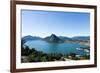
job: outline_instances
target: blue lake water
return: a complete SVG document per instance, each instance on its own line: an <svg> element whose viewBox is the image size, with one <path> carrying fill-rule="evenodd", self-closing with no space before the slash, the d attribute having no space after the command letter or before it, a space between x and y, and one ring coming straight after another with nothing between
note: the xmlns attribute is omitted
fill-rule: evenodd
<svg viewBox="0 0 100 73"><path fill-rule="evenodd" d="M85 47L86 47L86 46L75 43L49 43L45 41L41 40L35 40L33 41L29 41L24 44L25 45L29 46L29 48L34 48L38 51L41 51L45 53L59 53L64 54L75 53L79 55L84 55L89 54L83 50L78 50L75 48Z"/></svg>

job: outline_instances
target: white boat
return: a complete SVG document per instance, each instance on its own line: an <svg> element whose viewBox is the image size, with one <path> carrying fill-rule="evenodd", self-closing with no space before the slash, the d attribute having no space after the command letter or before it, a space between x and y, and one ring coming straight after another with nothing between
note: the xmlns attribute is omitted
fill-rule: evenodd
<svg viewBox="0 0 100 73"><path fill-rule="evenodd" d="M83 50L86 52L91 52L89 50L85 49Z"/></svg>
<svg viewBox="0 0 100 73"><path fill-rule="evenodd" d="M75 48L78 50L83 50L80 48Z"/></svg>

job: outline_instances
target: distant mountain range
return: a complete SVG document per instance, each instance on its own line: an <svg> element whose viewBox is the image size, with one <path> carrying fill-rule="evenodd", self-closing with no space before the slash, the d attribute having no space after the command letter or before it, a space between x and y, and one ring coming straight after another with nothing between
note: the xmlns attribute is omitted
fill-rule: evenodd
<svg viewBox="0 0 100 73"><path fill-rule="evenodd" d="M77 36L75 37L71 38L74 40L90 40L90 36Z"/></svg>
<svg viewBox="0 0 100 73"><path fill-rule="evenodd" d="M56 36L55 34L51 34L51 35L44 38L39 37L35 36L30 36L30 35L22 37L22 41L27 42L27 41L36 40L42 40L52 43L62 43L66 41L66 40L69 41L86 41L90 39L90 37L88 36L78 36L70 38L69 37L61 36Z"/></svg>
<svg viewBox="0 0 100 73"><path fill-rule="evenodd" d="M23 42L24 43L28 41L34 40L38 40L42 39L42 38L34 36L32 36L28 35L28 36L21 37L23 38L21 39Z"/></svg>

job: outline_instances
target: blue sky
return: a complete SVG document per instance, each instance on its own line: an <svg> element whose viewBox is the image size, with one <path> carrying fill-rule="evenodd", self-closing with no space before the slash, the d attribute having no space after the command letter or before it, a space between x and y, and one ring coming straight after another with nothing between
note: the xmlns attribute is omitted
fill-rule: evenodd
<svg viewBox="0 0 100 73"><path fill-rule="evenodd" d="M45 37L51 35L51 34L55 34L59 36L66 36L70 37L77 36L89 36L90 34L90 15L89 13L69 12L61 12L45 11L38 11L32 10L34 11L30 10L23 10L21 11L22 21L22 36L32 35L33 36Z"/></svg>

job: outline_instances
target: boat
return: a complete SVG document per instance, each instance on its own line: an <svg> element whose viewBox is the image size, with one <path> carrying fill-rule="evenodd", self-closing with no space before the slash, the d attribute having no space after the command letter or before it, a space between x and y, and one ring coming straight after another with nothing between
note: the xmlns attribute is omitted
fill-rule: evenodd
<svg viewBox="0 0 100 73"><path fill-rule="evenodd" d="M80 48L75 48L78 50L83 50Z"/></svg>

